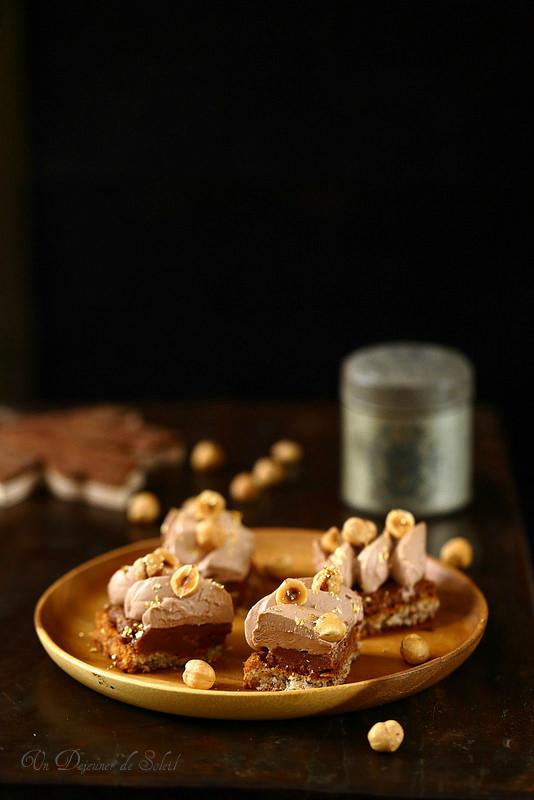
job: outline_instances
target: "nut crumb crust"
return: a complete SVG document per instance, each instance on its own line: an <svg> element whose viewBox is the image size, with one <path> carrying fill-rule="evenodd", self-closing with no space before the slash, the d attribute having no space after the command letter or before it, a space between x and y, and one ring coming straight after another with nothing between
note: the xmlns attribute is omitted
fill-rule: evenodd
<svg viewBox="0 0 534 800"><path fill-rule="evenodd" d="M231 630L231 624L182 625L167 629L152 629L144 633L140 624L125 618L118 607L108 607L97 614L93 640L98 649L109 657L113 666L126 673L148 672L164 669L174 669L182 666L191 659L199 658L209 663L216 660L223 650L225 639ZM143 633L137 639L136 633Z"/></svg>

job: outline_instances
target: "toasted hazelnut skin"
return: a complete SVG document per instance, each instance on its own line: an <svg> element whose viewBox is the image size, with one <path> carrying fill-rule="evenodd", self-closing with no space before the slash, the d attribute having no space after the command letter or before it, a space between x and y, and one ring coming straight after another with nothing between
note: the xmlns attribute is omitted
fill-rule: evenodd
<svg viewBox="0 0 534 800"><path fill-rule="evenodd" d="M400 538L415 526L415 518L411 512L401 509L391 509L386 517L385 526L387 531L395 538Z"/></svg>
<svg viewBox="0 0 534 800"><path fill-rule="evenodd" d="M216 679L216 673L212 666L208 663L200 659L192 659L185 663L182 677L184 682L189 688L206 690L212 688Z"/></svg>
<svg viewBox="0 0 534 800"><path fill-rule="evenodd" d="M170 580L171 587L175 595L180 598L185 598L190 596L197 591L200 583L200 575L197 565L193 564L188 564L180 567L174 572Z"/></svg>
<svg viewBox="0 0 534 800"><path fill-rule="evenodd" d="M150 492L140 492L132 495L129 499L127 509L127 518L131 523L146 524L150 524L157 520L161 512L161 508L159 500L156 495Z"/></svg>
<svg viewBox="0 0 534 800"><path fill-rule="evenodd" d="M165 565L177 568L180 566L179 560L172 552L167 549L163 547L157 547L153 552L160 557Z"/></svg>
<svg viewBox="0 0 534 800"><path fill-rule="evenodd" d="M306 602L307 596L307 589L304 583L298 579L294 578L286 578L277 589L275 597L277 604L293 603L298 605L302 605Z"/></svg>
<svg viewBox="0 0 534 800"><path fill-rule="evenodd" d="M321 549L327 554L333 553L339 545L341 540L340 537L341 535L339 530L336 526L332 526L325 532L321 535L320 542Z"/></svg>
<svg viewBox="0 0 534 800"><path fill-rule="evenodd" d="M275 460L287 465L291 464L295 464L302 460L303 456L303 447L297 442L290 439L281 439L273 444L270 449L270 454Z"/></svg>
<svg viewBox="0 0 534 800"><path fill-rule="evenodd" d="M190 456L190 465L193 470L199 472L206 472L220 468L226 463L226 453L222 445L215 441L206 439L198 441L191 451Z"/></svg>
<svg viewBox="0 0 534 800"><path fill-rule="evenodd" d="M440 551L440 559L445 565L465 569L470 567L474 558L474 553L473 548L469 541L463 537L453 537L444 543Z"/></svg>
<svg viewBox="0 0 534 800"><path fill-rule="evenodd" d="M338 617L334 612L326 612L319 617L315 623L315 631L320 638L331 643L339 642L344 638L346 631L346 623Z"/></svg>
<svg viewBox="0 0 534 800"><path fill-rule="evenodd" d="M144 558L146 566L147 577L152 577L162 572L164 561L162 557L154 552L150 552Z"/></svg>
<svg viewBox="0 0 534 800"><path fill-rule="evenodd" d="M229 493L233 500L237 502L251 502L257 499L259 494L258 487L251 473L244 471L235 475L230 484L229 489Z"/></svg>
<svg viewBox="0 0 534 800"><path fill-rule="evenodd" d="M314 576L312 582L312 591L326 591L338 595L343 584L343 576L340 569L334 565L327 565L317 572Z"/></svg>
<svg viewBox="0 0 534 800"><path fill-rule="evenodd" d="M213 518L208 517L199 521L196 527L196 542L202 547L208 550L214 550L224 545L226 538L226 534L223 528L221 528Z"/></svg>
<svg viewBox="0 0 534 800"><path fill-rule="evenodd" d="M218 515L226 508L226 502L223 496L218 492L210 490L205 490L200 493L196 499L196 506L197 514L201 517L209 517Z"/></svg>
<svg viewBox="0 0 534 800"><path fill-rule="evenodd" d="M255 482L258 487L263 488L273 486L282 482L285 477L285 468L280 462L267 456L258 459L254 464L252 470L252 475Z"/></svg>
<svg viewBox="0 0 534 800"><path fill-rule="evenodd" d="M146 579L147 575L147 566L144 557L141 557L136 559L133 563L133 571L134 575L137 580L142 580Z"/></svg>
<svg viewBox="0 0 534 800"><path fill-rule="evenodd" d="M404 731L401 725L395 720L386 720L388 721L375 723L368 732L367 738L372 749L378 752L393 752L397 750L401 744L404 738Z"/></svg>
<svg viewBox="0 0 534 800"><path fill-rule="evenodd" d="M401 643L401 655L406 662L411 665L418 665L427 661L430 657L430 649L427 641L417 633L411 633L404 637Z"/></svg>
<svg viewBox="0 0 534 800"><path fill-rule="evenodd" d="M359 517L349 517L345 522L342 528L341 535L343 540L357 547L361 547L365 546L374 540L377 534L377 529L375 524L371 520L367 520Z"/></svg>
<svg viewBox="0 0 534 800"><path fill-rule="evenodd" d="M178 568L179 562L176 556L164 548L158 547L153 551L148 553L144 556L136 559L133 564L134 575L139 581L163 573L165 567L171 567Z"/></svg>

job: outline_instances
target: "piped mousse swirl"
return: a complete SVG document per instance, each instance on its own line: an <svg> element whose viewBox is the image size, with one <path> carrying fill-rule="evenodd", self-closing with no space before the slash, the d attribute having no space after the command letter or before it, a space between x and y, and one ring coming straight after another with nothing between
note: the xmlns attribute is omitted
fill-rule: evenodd
<svg viewBox="0 0 534 800"><path fill-rule="evenodd" d="M189 596L177 597L171 583L171 576L158 576L134 583L127 592L124 604L124 613L127 618L141 621L144 629L155 628L170 628L182 625L193 625L231 623L234 615L231 597L219 584L207 579L200 578L196 591Z"/></svg>
<svg viewBox="0 0 534 800"><path fill-rule="evenodd" d="M396 583L410 593L417 582L425 577L427 557L427 527L425 522L414 523L413 519L409 519L405 530L395 530L392 526L384 528L380 535L371 535L367 541L358 542L351 540L345 533L357 519L349 518L341 531L329 530L329 539L315 540L314 545L314 555L316 568L329 564L337 566L343 573L344 583L367 595L375 592L389 580L393 579ZM329 551L325 550L326 541L331 542ZM368 522L358 519L359 523Z"/></svg>
<svg viewBox="0 0 534 800"><path fill-rule="evenodd" d="M181 565L176 557L164 548L159 548L120 568L110 578L107 589L110 606L121 607L125 617L142 623L143 628L170 628L182 625L201 625L205 623L232 623L234 614L231 596L219 583L201 576L197 566L192 564Z"/></svg>
<svg viewBox="0 0 534 800"><path fill-rule="evenodd" d="M243 525L240 513L227 509L224 498L216 492L207 490L183 503L181 508L171 508L161 525L162 545L174 554L181 563L197 563L201 577L211 578L224 584L243 581L249 573L254 546L254 533Z"/></svg>

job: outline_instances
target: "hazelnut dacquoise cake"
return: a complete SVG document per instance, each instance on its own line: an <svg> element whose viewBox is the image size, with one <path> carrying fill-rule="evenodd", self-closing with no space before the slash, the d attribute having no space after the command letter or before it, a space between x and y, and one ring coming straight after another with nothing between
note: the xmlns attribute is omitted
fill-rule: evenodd
<svg viewBox="0 0 534 800"><path fill-rule="evenodd" d="M342 572L344 583L362 594L364 612L363 635L370 635L384 630L415 625L433 618L439 607L439 600L435 583L426 577L426 525L423 521L416 524L411 512L393 508L387 515L383 532L378 536L375 522L357 517L347 519L341 530L333 526L314 542L314 554L316 569L328 564L337 566Z"/></svg>
<svg viewBox="0 0 534 800"><path fill-rule="evenodd" d="M222 652L226 636L231 632L234 613L232 599L226 590L218 583L201 577L197 566L193 564L180 565L174 555L160 547L131 564L122 567L112 575L107 587L109 602L97 616L94 637L96 643L118 669L130 673L179 667L192 658L211 662Z"/></svg>
<svg viewBox="0 0 534 800"><path fill-rule="evenodd" d="M162 546L175 555L181 563L196 563L201 577L210 578L224 585L231 595L236 606L246 605L251 595L254 572L252 565L252 557L254 546L254 533L242 524L242 517L239 512L227 510L225 498L216 491L206 490L189 499L179 508L171 508L161 526Z"/></svg>
<svg viewBox="0 0 534 800"><path fill-rule="evenodd" d="M245 621L245 639L254 651L244 663L244 688L275 691L329 686L344 683L349 673L352 661L358 656L360 648L359 633L363 617L362 601L359 595L343 584L341 571L336 566L326 566L312 578L286 578L276 590L257 602L250 610Z"/></svg>

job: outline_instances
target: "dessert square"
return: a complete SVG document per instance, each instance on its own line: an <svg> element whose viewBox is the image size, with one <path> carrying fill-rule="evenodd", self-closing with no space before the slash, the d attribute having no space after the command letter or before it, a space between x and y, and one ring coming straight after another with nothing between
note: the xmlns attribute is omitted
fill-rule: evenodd
<svg viewBox="0 0 534 800"><path fill-rule="evenodd" d="M425 576L427 557L426 548L427 526L423 521L416 524L412 513L399 509L394 509L387 514L383 531L378 535L377 527L374 522L358 517L351 517L346 520L341 530L333 526L314 542L314 557L316 568L332 565L340 569L345 583L360 593L363 601L364 618L361 636L377 634L381 631L412 626L429 621L435 616L440 604L436 584Z"/></svg>
<svg viewBox="0 0 534 800"><path fill-rule="evenodd" d="M342 583L341 571L329 566L319 571L313 578L287 578L276 590L260 600L250 610L245 621L245 637L253 652L244 664L244 688L262 691L280 691L324 687L343 683L348 676L352 662L358 656L360 649L359 635L363 616L363 605L360 596Z"/></svg>
<svg viewBox="0 0 534 800"><path fill-rule="evenodd" d="M124 566L112 575L108 584L108 602L96 617L94 640L99 649L108 656L115 667L127 673L146 672L162 669L176 668L195 658L213 662L222 653L226 637L231 631L234 614L232 600L228 592L218 583L201 577L197 566L190 564L179 566L175 557L160 547L131 564Z"/></svg>

